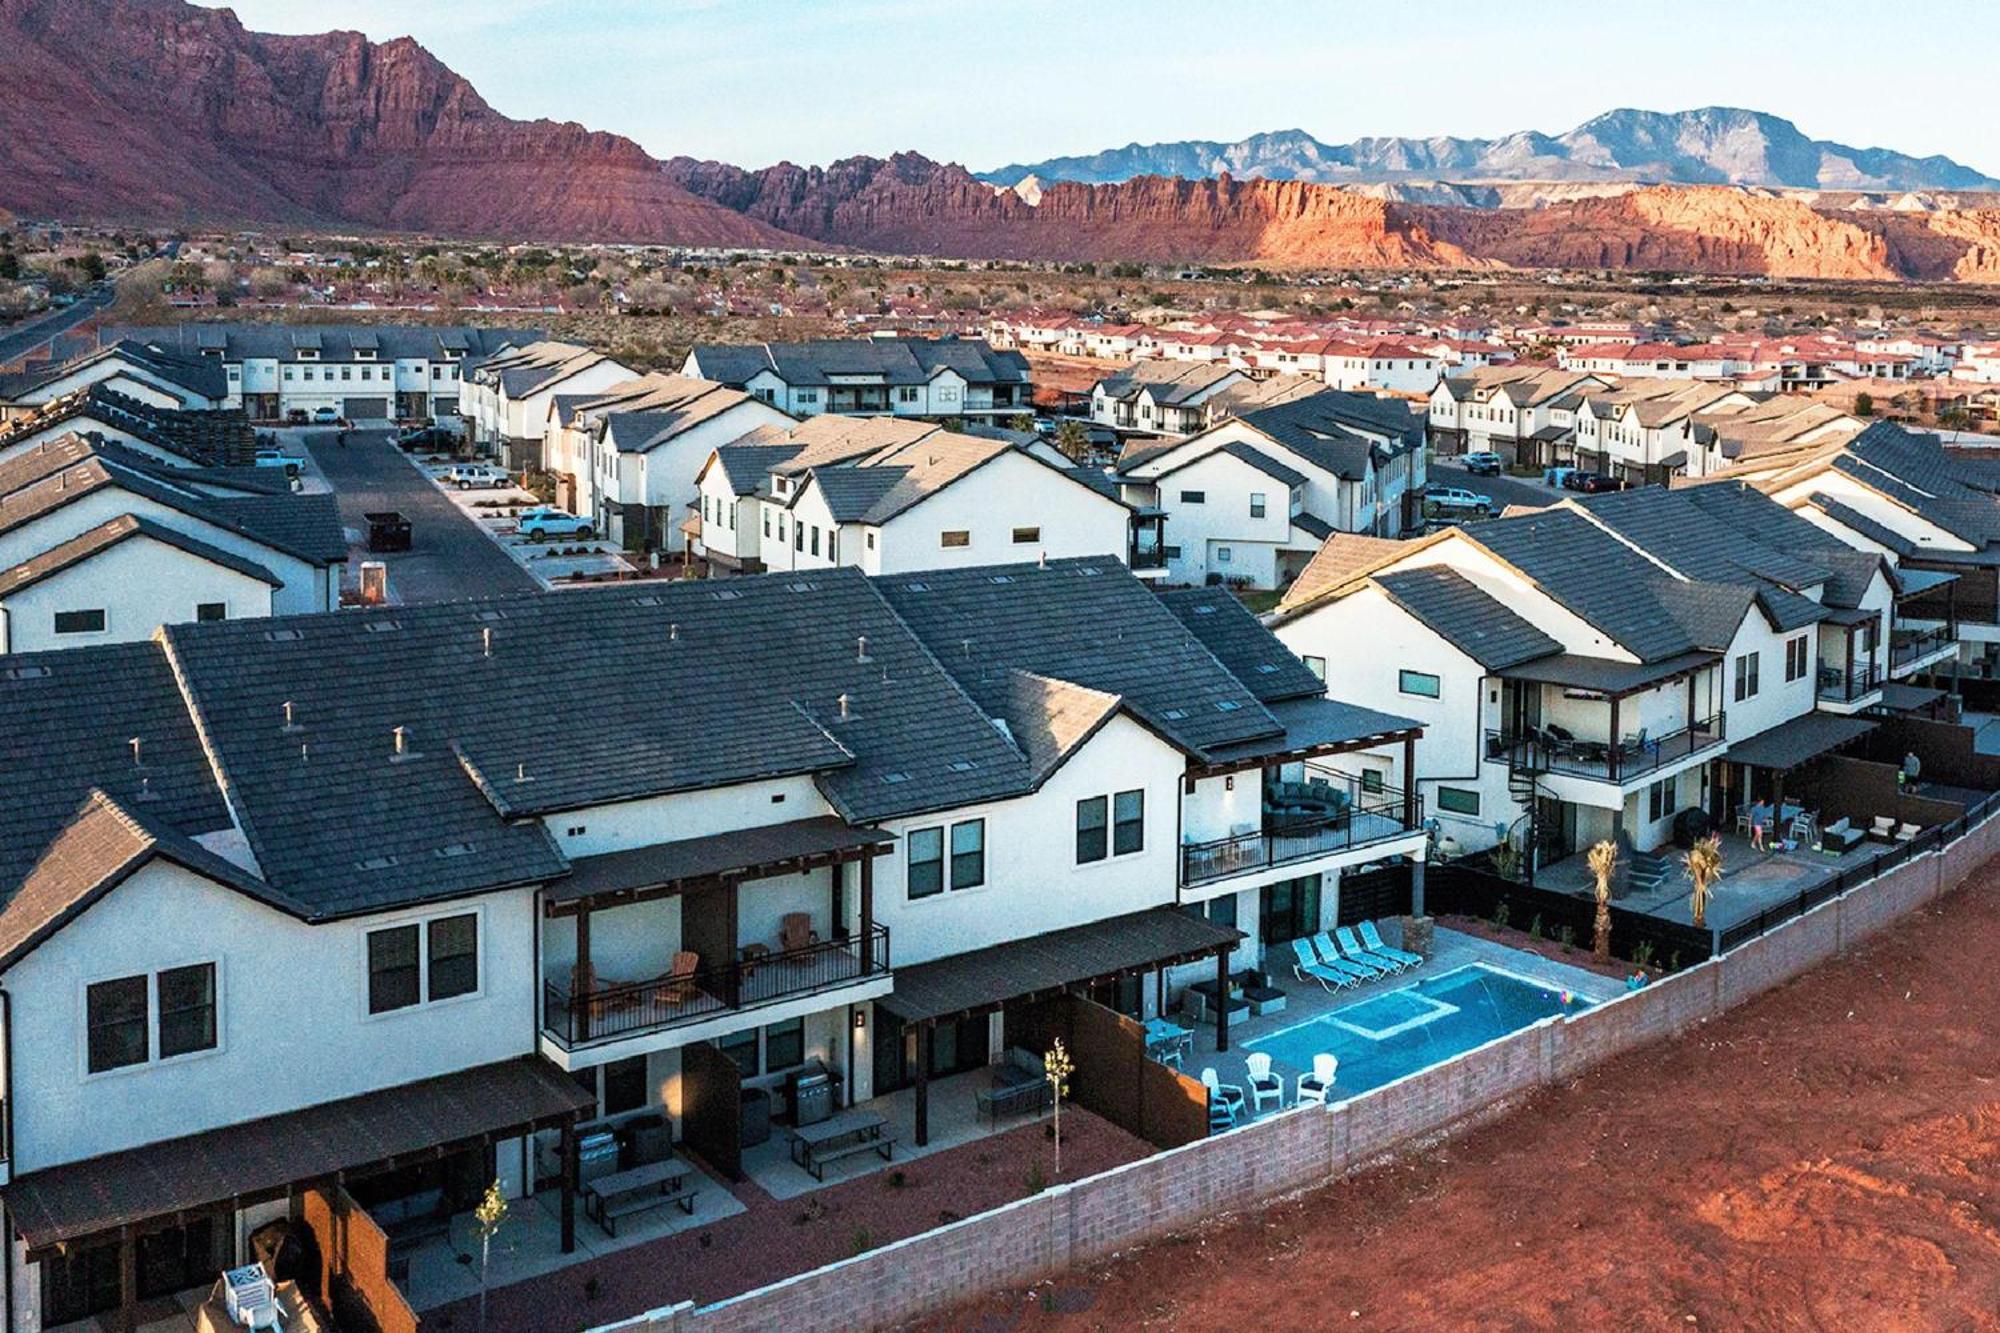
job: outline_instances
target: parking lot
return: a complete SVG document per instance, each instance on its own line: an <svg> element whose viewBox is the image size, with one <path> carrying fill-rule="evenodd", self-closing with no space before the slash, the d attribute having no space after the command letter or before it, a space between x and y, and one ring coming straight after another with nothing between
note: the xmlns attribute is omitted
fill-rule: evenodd
<svg viewBox="0 0 2000 1333"><path fill-rule="evenodd" d="M293 429L276 432L285 451L305 454L312 462L306 485L314 486L310 473L316 473L334 493L355 559L381 559L388 567L390 600L403 603L433 602L532 590L542 585L394 445L391 433L384 430L349 430L343 446L333 429ZM400 511L413 525L410 551L373 555L366 551L367 513L386 510Z"/></svg>
<svg viewBox="0 0 2000 1333"><path fill-rule="evenodd" d="M552 537L538 541L517 531L518 513L539 503L534 495L514 485L461 488L444 479L452 463L417 463L417 467L437 496L541 587L555 587L579 575L592 576L630 572L631 567L620 552L602 537Z"/></svg>

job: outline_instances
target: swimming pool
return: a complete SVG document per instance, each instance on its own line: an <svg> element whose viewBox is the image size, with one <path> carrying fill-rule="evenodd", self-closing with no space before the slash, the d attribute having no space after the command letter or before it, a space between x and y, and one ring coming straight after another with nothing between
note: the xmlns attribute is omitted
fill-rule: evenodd
<svg viewBox="0 0 2000 1333"><path fill-rule="evenodd" d="M1310 1070L1314 1054L1331 1053L1339 1062L1335 1096L1350 1096L1388 1083L1553 1015L1578 1012L1592 1003L1583 997L1477 962L1332 1011L1318 1018L1243 1042L1245 1049L1268 1052L1276 1062L1295 1071Z"/></svg>

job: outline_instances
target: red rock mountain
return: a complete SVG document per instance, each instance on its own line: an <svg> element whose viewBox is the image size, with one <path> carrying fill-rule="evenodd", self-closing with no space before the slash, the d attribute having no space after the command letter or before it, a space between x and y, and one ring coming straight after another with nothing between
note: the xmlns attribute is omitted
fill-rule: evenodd
<svg viewBox="0 0 2000 1333"><path fill-rule="evenodd" d="M409 38L376 44L351 31L296 37L250 33L229 10L204 9L176 0L0 0L0 207L28 216L349 226L527 239L648 241L747 246L797 244L765 225L672 187L651 157L630 140L567 123L514 121L494 111L467 82Z"/></svg>
<svg viewBox="0 0 2000 1333"><path fill-rule="evenodd" d="M515 121L494 111L467 82L408 38L377 44L353 32L294 37L247 32L231 12L169 0L0 0L0 211L40 217L423 231L479 237L793 247L805 242L947 256L1369 267L1569 266L1829 278L2000 281L2000 210L1891 211L1718 187L1655 187L1522 209L1431 208L1299 181L1139 177L1116 184L1062 182L1017 194L914 154L753 171L680 157L661 164L630 140L567 123Z"/></svg>

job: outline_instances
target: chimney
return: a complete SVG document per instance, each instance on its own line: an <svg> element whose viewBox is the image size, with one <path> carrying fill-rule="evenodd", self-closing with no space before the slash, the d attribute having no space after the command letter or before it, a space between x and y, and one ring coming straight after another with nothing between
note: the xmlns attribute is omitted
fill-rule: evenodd
<svg viewBox="0 0 2000 1333"><path fill-rule="evenodd" d="M857 638L857 662L865 663L870 660L867 653L868 641L867 636L862 635Z"/></svg>
<svg viewBox="0 0 2000 1333"><path fill-rule="evenodd" d="M482 657L491 658L493 641L492 632L490 626L481 629L482 647Z"/></svg>
<svg viewBox="0 0 2000 1333"><path fill-rule="evenodd" d="M837 699L838 713L840 720L844 721L850 718L850 696L843 692Z"/></svg>
<svg viewBox="0 0 2000 1333"><path fill-rule="evenodd" d="M393 730L393 757L400 760L408 755L407 743L407 728L402 725L397 725Z"/></svg>

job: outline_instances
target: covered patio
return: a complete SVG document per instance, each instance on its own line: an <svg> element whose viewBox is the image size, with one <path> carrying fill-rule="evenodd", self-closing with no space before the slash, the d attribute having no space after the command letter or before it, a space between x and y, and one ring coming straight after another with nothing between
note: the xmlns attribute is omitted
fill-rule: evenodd
<svg viewBox="0 0 2000 1333"><path fill-rule="evenodd" d="M1158 907L976 950L898 971L895 992L878 1000L876 1005L915 1030L917 1047L912 1114L913 1143L921 1148L930 1142L932 1045L938 1025L1001 1011L1011 1005L1061 993L1083 991L1123 979L1152 977L1164 1011L1168 969L1213 958L1219 985L1226 989L1230 956L1244 933L1174 907ZM1218 1049L1228 1050L1230 1019L1227 1005L1217 1007L1215 1039Z"/></svg>
<svg viewBox="0 0 2000 1333"><path fill-rule="evenodd" d="M227 1266L243 1261L234 1242L238 1210L283 1199L296 1222L314 1191L334 1192L404 1169L476 1150L552 1128L561 1130L564 1148L557 1241L565 1255L575 1249L576 1124L595 1102L576 1082L540 1058L531 1055L98 1157L28 1172L1 1190L13 1231L30 1263L53 1263L115 1249L120 1297L110 1326L129 1331L139 1327L141 1300L172 1294L141 1292L140 1250L148 1238L206 1218L229 1237Z"/></svg>

